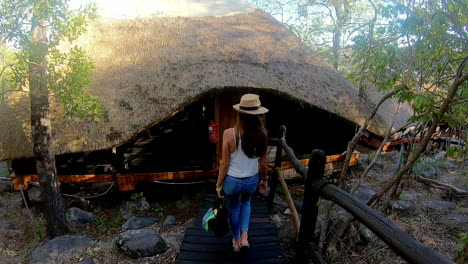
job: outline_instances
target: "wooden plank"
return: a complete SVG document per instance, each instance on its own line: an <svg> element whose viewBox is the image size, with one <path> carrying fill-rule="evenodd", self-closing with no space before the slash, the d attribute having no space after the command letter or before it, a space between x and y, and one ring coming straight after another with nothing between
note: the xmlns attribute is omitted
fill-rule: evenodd
<svg viewBox="0 0 468 264"><path fill-rule="evenodd" d="M228 237L223 237L219 238L215 237L201 237L186 235L183 241L188 243L205 244L210 244L231 243L232 238ZM257 237L253 237L249 238L250 245L251 244L258 244L274 242L279 242L279 240L277 236L261 236Z"/></svg>
<svg viewBox="0 0 468 264"><path fill-rule="evenodd" d="M257 248L252 244L248 251L244 254L235 254L232 250L223 252L214 252L192 251L180 251L178 255L178 259L183 260L192 260L215 261L222 261L228 259L239 258L239 260L243 262L248 261L254 261L258 260L267 259L282 258L282 252L279 248L275 248L277 249L265 247L261 248Z"/></svg>
<svg viewBox="0 0 468 264"><path fill-rule="evenodd" d="M343 153L342 154L334 155L327 156L327 160L326 163L336 163L342 161L344 161L346 155L347 154ZM354 151L352 156L350 160L349 166L354 166L358 164L359 155L360 153L356 151ZM292 162L286 161L285 162L281 162L281 169L288 169L295 168L294 164ZM304 159L300 160L296 161L306 167L310 166L309 165L309 159ZM269 166L272 167L274 166L274 163L269 163Z"/></svg>
<svg viewBox="0 0 468 264"><path fill-rule="evenodd" d="M277 232L276 228L266 229L261 229L259 230L254 228L249 230L249 237L266 236L276 236ZM206 237L212 237L214 236L213 232L197 229L192 229L192 228L186 230L185 235L195 236ZM228 237L232 237L233 236L229 233L224 236Z"/></svg>
<svg viewBox="0 0 468 264"><path fill-rule="evenodd" d="M227 247L226 244L209 245L201 244L187 243L183 243L180 248L180 251L185 251L206 252L228 252L232 251L232 247L230 243ZM253 249L264 249L281 250L281 246L276 242L270 242L272 243L268 243L251 245Z"/></svg>
<svg viewBox="0 0 468 264"><path fill-rule="evenodd" d="M276 228L276 226L274 224L270 223L259 223L251 222L249 226L249 229L258 229L256 230L267 229ZM197 219L194 223L194 227L192 228L197 229L204 230L202 227L202 223L200 219Z"/></svg>

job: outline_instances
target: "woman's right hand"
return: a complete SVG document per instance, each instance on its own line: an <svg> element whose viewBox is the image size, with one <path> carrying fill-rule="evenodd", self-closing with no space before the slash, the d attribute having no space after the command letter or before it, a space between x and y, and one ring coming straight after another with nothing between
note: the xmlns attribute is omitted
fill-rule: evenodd
<svg viewBox="0 0 468 264"><path fill-rule="evenodd" d="M259 192L262 194L266 193L268 189L268 184L267 180L261 180L259 187Z"/></svg>

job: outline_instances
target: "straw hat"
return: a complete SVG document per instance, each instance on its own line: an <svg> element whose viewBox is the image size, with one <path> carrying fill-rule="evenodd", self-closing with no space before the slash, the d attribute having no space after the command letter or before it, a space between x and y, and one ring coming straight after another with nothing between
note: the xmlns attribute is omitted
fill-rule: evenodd
<svg viewBox="0 0 468 264"><path fill-rule="evenodd" d="M239 104L233 105L233 108L237 111L243 113L255 115L267 113L269 110L266 108L261 106L260 99L259 101L259 96L254 94L246 94L241 97L240 102Z"/></svg>

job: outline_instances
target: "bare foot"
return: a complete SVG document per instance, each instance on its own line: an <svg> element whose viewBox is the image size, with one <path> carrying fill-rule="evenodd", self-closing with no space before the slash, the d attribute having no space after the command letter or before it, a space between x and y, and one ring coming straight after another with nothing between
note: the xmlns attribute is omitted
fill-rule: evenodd
<svg viewBox="0 0 468 264"><path fill-rule="evenodd" d="M244 246L249 247L248 236L248 232L246 231L242 231L241 237L240 240L240 246L242 247Z"/></svg>

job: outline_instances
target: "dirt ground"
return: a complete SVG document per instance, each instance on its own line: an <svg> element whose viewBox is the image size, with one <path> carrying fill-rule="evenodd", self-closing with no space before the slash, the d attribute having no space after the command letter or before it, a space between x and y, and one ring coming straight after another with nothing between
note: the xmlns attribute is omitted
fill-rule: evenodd
<svg viewBox="0 0 468 264"><path fill-rule="evenodd" d="M124 201L130 201L133 194L142 192L152 207L143 214L160 217L160 222L151 228L158 232L184 232L183 223L196 216L202 199L206 191L213 187L212 183L189 185L166 185L154 183L138 186L134 193L120 193L115 187L106 195L87 203L74 198L65 198L67 208L85 203L91 211L100 218L99 225L91 224L74 227L78 233L87 235L97 242L94 246L64 259L57 258L54 263L74 263L91 258L100 263L174 263L178 250L177 246L170 247L165 253L152 257L135 260L125 256L113 246L113 238L119 233L123 222L121 208ZM23 205L19 192L0 192L0 220L11 222L11 226L0 228L0 263L29 263L31 251L45 239L45 230L43 217L37 215L32 221ZM406 232L435 250L453 258L457 253L460 230L447 227L435 222L443 214L422 209L418 215L409 217L390 212L382 205L379 209L383 210L384 214ZM328 250L328 263L406 263L378 239L364 245L354 245L344 238ZM409 179L405 181L404 190L414 193L417 203L421 206L430 200L455 201L457 206L454 212L463 215L468 215L468 200L455 200L445 192L431 188L413 180ZM396 152L384 153L378 164L372 169L362 184L378 189L394 172L397 154ZM464 188L468 188L468 164L466 160L462 162L450 160L457 167L452 169L439 169L437 180ZM292 181L287 183L295 200L301 200L303 196L303 184L297 181ZM162 230L162 223L168 214L176 217L177 225L169 230ZM284 244L286 258L294 259L294 249ZM33 186L28 192L33 200L39 197L39 189ZM357 181L356 177L363 171L363 166L353 168L354 179L350 182ZM75 193L76 186L64 189L64 193ZM83 195L83 191L77 193Z"/></svg>
<svg viewBox="0 0 468 264"><path fill-rule="evenodd" d="M378 209L382 211L386 217L396 224L403 230L424 244L439 252L448 256L452 259L456 256L460 247L460 240L459 235L463 230L448 227L435 222L446 213L428 210L423 206L429 201L435 200L456 202L456 207L452 213L468 216L468 198L456 199L445 191L434 189L410 178L405 181L403 191L412 192L420 209L418 214L414 216L405 216L389 211L384 201L380 203ZM406 263L378 238L367 244L355 244L346 238L342 240L338 240L336 245L332 245L327 252L327 262L332 263ZM398 153L394 152L383 153L378 162L361 183L377 190L389 179L394 171ZM452 162L457 167L451 169L437 168L437 181L468 189L468 160L460 161L446 158L443 160ZM288 185L294 200L299 200L303 199L303 186L300 182ZM349 183L357 183L357 177L364 171L364 166L357 166L352 169L353 178ZM294 255L294 248L284 245L286 257L293 261ZM372 157L373 151L362 155ZM282 216L289 218L286 214Z"/></svg>

